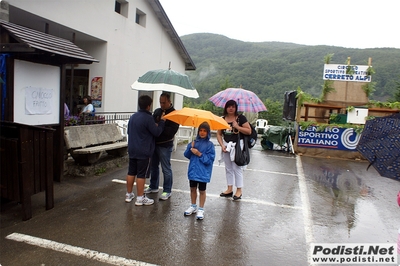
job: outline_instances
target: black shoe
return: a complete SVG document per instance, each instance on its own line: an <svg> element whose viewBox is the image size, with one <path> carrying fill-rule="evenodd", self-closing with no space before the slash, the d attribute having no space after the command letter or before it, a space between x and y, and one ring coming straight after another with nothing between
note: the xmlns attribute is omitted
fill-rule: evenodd
<svg viewBox="0 0 400 266"><path fill-rule="evenodd" d="M220 197L232 197L233 193L234 192L229 192L231 193L222 193L221 192Z"/></svg>
<svg viewBox="0 0 400 266"><path fill-rule="evenodd" d="M241 199L242 195L238 196L234 195L233 198L233 200L237 200Z"/></svg>

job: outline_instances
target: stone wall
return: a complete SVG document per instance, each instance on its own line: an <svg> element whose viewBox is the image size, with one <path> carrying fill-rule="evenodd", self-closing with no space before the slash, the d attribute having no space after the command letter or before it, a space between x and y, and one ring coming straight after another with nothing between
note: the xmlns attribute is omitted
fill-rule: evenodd
<svg viewBox="0 0 400 266"><path fill-rule="evenodd" d="M64 163L64 175L79 177L84 177L88 176L99 175L105 172L115 169L115 168L126 167L129 161L128 155L121 157L115 157L104 153L101 157L96 163L92 165L84 166L76 164L73 158L69 157Z"/></svg>

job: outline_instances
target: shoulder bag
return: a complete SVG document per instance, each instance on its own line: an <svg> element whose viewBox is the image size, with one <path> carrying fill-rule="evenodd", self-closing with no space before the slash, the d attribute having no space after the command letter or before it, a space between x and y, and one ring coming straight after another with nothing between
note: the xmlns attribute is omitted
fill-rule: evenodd
<svg viewBox="0 0 400 266"><path fill-rule="evenodd" d="M251 131L250 135L243 135L245 136L244 140L247 142L248 146L249 149L253 148L255 145L256 144L258 135L256 130L254 126L249 122L250 128L251 126ZM237 118L237 122L239 125L239 115Z"/></svg>
<svg viewBox="0 0 400 266"><path fill-rule="evenodd" d="M243 149L241 149L240 140L240 135L241 133L238 134L238 138L235 149L235 163L239 166L243 166L248 165L250 161L250 157L248 145L248 139L247 141L248 136L244 135L243 144Z"/></svg>

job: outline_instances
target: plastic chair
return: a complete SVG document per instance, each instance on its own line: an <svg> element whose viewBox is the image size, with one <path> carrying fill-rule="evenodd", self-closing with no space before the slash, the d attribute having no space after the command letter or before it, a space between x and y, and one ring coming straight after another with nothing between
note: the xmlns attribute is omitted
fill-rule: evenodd
<svg viewBox="0 0 400 266"><path fill-rule="evenodd" d="M180 126L174 138L174 151L176 151L177 146L178 142L187 140L188 142L192 140L193 139L194 129L193 127L185 126Z"/></svg>
<svg viewBox="0 0 400 266"><path fill-rule="evenodd" d="M259 132L260 134L260 130L263 135L268 128L268 121L264 119L257 119L255 128L258 134Z"/></svg>

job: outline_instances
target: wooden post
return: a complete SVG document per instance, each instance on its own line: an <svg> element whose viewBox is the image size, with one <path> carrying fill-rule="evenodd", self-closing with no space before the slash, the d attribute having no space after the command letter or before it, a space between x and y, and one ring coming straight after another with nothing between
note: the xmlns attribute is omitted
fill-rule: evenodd
<svg viewBox="0 0 400 266"><path fill-rule="evenodd" d="M348 88L348 81L346 81L345 94L345 102L347 102ZM350 67L351 57L348 57L347 60L347 66Z"/></svg>
<svg viewBox="0 0 400 266"><path fill-rule="evenodd" d="M299 124L301 117L301 110L302 106L299 104L301 96L299 97L298 97L296 101L297 101L296 106L297 106L295 123L294 124L296 128L295 129L296 133L297 132L295 135L295 139L293 144L294 152L297 153L298 151L298 145L297 147L298 139L298 132Z"/></svg>

